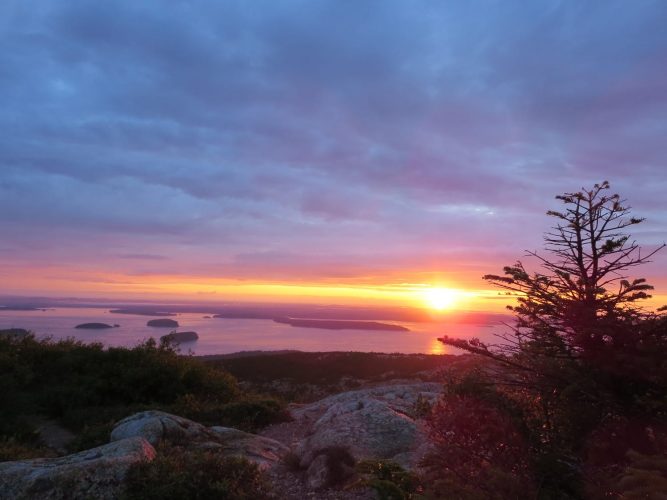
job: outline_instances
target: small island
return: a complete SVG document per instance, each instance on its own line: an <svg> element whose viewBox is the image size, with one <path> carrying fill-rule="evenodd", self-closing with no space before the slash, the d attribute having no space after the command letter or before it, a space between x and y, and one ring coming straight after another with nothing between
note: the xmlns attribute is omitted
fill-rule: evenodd
<svg viewBox="0 0 667 500"><path fill-rule="evenodd" d="M197 333L193 331L186 331L182 332L173 332L169 334L162 336L160 340L167 340L171 342L179 343L184 342L190 342L198 340L199 337Z"/></svg>
<svg viewBox="0 0 667 500"><path fill-rule="evenodd" d="M150 320L147 322L147 326L156 327L178 327L179 323L176 321L171 319L165 318L162 318L158 319Z"/></svg>
<svg viewBox="0 0 667 500"><path fill-rule="evenodd" d="M75 326L76 329L106 329L113 328L113 326L105 323L92 322L90 323L86 323L80 324Z"/></svg>
<svg viewBox="0 0 667 500"><path fill-rule="evenodd" d="M398 331L407 332L409 329L400 325L370 321L344 320L310 319L301 319L285 317L274 318L274 322L288 324L295 327L317 328L321 329L338 330L350 329L357 330L390 331Z"/></svg>
<svg viewBox="0 0 667 500"><path fill-rule="evenodd" d="M7 338L21 338L29 336L29 331L25 329L21 328L10 328L8 329L0 329L0 338L4 337Z"/></svg>
<svg viewBox="0 0 667 500"><path fill-rule="evenodd" d="M45 310L47 309L38 307L30 306L22 306L18 305L20 306L0 306L0 311L9 311L22 312L29 311L27 312L34 311L47 311Z"/></svg>

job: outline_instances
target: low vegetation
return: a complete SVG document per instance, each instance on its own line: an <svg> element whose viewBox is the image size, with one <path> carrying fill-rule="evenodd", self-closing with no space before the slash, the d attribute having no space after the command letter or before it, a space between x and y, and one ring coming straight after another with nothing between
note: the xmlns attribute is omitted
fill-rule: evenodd
<svg viewBox="0 0 667 500"><path fill-rule="evenodd" d="M425 493L421 478L415 474L407 471L395 462L384 460L364 460L356 464L356 469L362 478L361 482L374 490L380 500L416 500L428 498ZM431 489L429 495L435 491ZM449 498L456 498L452 494Z"/></svg>
<svg viewBox="0 0 667 500"><path fill-rule="evenodd" d="M195 499L260 500L272 498L270 488L260 474L259 468L245 459L236 457L225 457L221 454L210 451L189 451L174 447L160 447L157 456L152 462L142 462L134 465L129 471L125 481L126 491L123 500L172 500Z"/></svg>
<svg viewBox="0 0 667 500"><path fill-rule="evenodd" d="M70 451L77 451L108 442L110 432L115 422L133 413L148 409L158 409L181 414L210 425L228 425L252 431L285 418L284 405L277 401L252 395L239 390L236 379L222 369L204 363L193 357L181 356L167 343L160 343L150 340L133 348L105 348L100 344L86 344L73 340L39 340L30 335L24 337L0 336L0 391L3 395L3 404L0 413L0 454L6 460L31 456L30 450L40 447L34 428L30 424L34 416L54 420L77 434L70 446Z"/></svg>
<svg viewBox="0 0 667 500"><path fill-rule="evenodd" d="M438 372L455 367L461 369L477 363L471 356L462 356L413 354L389 354L354 352L326 352L322 353L289 352L283 353L250 355L241 357L229 357L209 358L206 362L212 366L225 370L237 378L242 386L254 392L264 393L291 402L308 403L334 393L355 389L364 383L403 379L440 380Z"/></svg>

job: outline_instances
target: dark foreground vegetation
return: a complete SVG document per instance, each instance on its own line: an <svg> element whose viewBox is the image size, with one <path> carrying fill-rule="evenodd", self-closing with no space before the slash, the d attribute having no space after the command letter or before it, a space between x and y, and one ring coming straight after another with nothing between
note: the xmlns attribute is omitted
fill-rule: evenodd
<svg viewBox="0 0 667 500"><path fill-rule="evenodd" d="M236 457L225 457L218 453L206 450L185 452L177 447L165 447L158 449L157 457L151 462L138 464L130 470L126 479L127 488L123 500L173 500L196 499L254 500L275 499L271 487L261 475L257 466L244 459Z"/></svg>
<svg viewBox="0 0 667 500"><path fill-rule="evenodd" d="M443 343L461 348L488 361L485 369L449 381L444 399L433 410L430 420L432 435L438 451L429 458L429 474L438 491L456 498L628 498L667 498L667 316L638 306L652 288L644 279L630 279L630 271L644 263L662 247L644 253L624 230L639 223L644 219L632 217L619 196L606 194L610 186L606 182L589 190L557 196L565 208L547 213L558 221L552 232L545 235L546 254L528 253L542 265L540 271L531 275L521 262L505 267L503 275L489 275L484 278L517 297L517 305L512 307L517 319L516 328L498 346L443 337Z"/></svg>
<svg viewBox="0 0 667 500"><path fill-rule="evenodd" d="M246 430L253 430L268 423L284 418L284 408L281 402L256 395L241 392L234 377L219 369L201 362L193 357L181 356L167 343L158 344L152 339L134 348L105 348L100 344L86 344L73 340L38 340L31 335L23 337L0 336L0 393L3 399L0 416L0 461L39 455L45 451L38 448L38 437L32 424L35 419L51 419L75 433L78 437L70 446L70 451L77 451L108 442L110 428L117 420L141 410L158 409L175 413L204 423L232 426Z"/></svg>
<svg viewBox="0 0 667 500"><path fill-rule="evenodd" d="M394 354L351 352L323 352L317 353L295 352L281 352L241 356L226 355L203 357L208 364L228 372L238 379L241 386L255 392L270 394L290 402L307 403L331 394L347 390L352 390L363 385L401 379L441 380L441 372L448 368L463 371L479 364L478 361L468 356L410 354Z"/></svg>

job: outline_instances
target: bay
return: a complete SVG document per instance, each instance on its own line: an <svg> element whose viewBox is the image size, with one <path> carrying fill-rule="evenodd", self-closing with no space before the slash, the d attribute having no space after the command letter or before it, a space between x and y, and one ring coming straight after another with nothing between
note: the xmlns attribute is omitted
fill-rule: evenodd
<svg viewBox="0 0 667 500"><path fill-rule="evenodd" d="M408 332L353 330L332 330L296 327L263 319L241 319L205 318L206 313L180 313L172 317L180 324L178 328L159 328L146 326L147 321L154 318L141 315L112 313L103 308L50 308L43 311L0 311L0 329L11 328L22 328L32 331L40 338L49 336L54 339L73 338L87 342L99 342L107 346L118 346L131 347L151 337L156 339L173 331L197 331L200 340L180 344L181 353L191 352L196 355L224 354L245 351L299 350L308 352L345 351L396 353L456 354L461 352L437 341L437 337L444 335L467 339L475 337L488 342L498 341L494 336L506 330L505 325L491 324L455 324L444 322L423 323L391 322L410 328ZM92 322L119 324L117 328L98 330L87 330L75 329L75 325Z"/></svg>

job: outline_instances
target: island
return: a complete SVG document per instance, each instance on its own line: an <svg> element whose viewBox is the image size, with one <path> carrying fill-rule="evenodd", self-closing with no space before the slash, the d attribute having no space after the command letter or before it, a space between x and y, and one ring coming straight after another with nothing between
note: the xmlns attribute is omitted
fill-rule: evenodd
<svg viewBox="0 0 667 500"><path fill-rule="evenodd" d="M147 322L147 326L156 327L177 327L180 325L177 321L170 319L165 318L162 318L158 319L150 320Z"/></svg>
<svg viewBox="0 0 667 500"><path fill-rule="evenodd" d="M273 318L274 322L288 324L295 327L317 328L321 329L338 330L348 329L359 330L390 331L399 331L406 332L410 329L400 325L370 321L344 320L312 319L293 318L285 317Z"/></svg>
<svg viewBox="0 0 667 500"><path fill-rule="evenodd" d="M21 328L10 328L8 329L0 329L0 338L4 337L7 338L21 338L29 336L29 331L25 329Z"/></svg>
<svg viewBox="0 0 667 500"><path fill-rule="evenodd" d="M75 326L76 329L106 329L113 328L113 326L105 323L90 322L92 323L86 323L80 324Z"/></svg>
<svg viewBox="0 0 667 500"><path fill-rule="evenodd" d="M172 342L178 343L183 342L189 342L198 340L199 337L197 333L193 331L186 331L182 332L173 332L169 334L162 336L160 340L166 340Z"/></svg>
<svg viewBox="0 0 667 500"><path fill-rule="evenodd" d="M20 312L29 311L27 312L34 311L45 311L48 309L38 307L30 306L24 306L18 305L20 306L0 306L0 311L13 311Z"/></svg>

